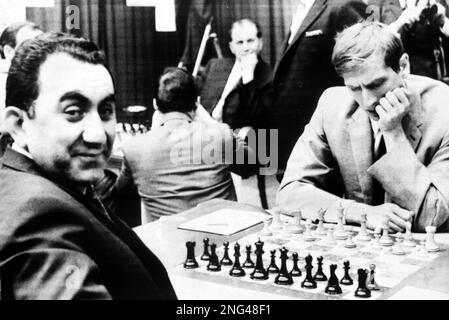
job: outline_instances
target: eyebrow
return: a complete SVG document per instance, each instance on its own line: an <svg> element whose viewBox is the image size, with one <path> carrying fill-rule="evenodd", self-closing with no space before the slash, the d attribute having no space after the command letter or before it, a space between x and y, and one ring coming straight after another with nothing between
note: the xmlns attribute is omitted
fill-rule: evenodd
<svg viewBox="0 0 449 320"><path fill-rule="evenodd" d="M366 89L367 88L371 88L376 87L384 83L387 79L387 77L381 77L379 78L374 80L367 84L365 84Z"/></svg>
<svg viewBox="0 0 449 320"><path fill-rule="evenodd" d="M66 100L76 100L80 101L85 104L89 103L90 99L78 91L70 91L61 96L61 97L58 102L62 102ZM114 94L110 94L102 100L100 101L99 105L100 105L111 102L115 102L115 96Z"/></svg>

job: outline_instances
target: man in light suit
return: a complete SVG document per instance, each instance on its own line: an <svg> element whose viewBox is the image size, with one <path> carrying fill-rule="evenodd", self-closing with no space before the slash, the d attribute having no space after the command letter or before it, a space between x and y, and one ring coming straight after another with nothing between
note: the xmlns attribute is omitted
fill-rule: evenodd
<svg viewBox="0 0 449 320"><path fill-rule="evenodd" d="M285 41L283 51L275 69L273 82L274 90L273 104L270 112L271 128L279 129L279 173L278 178L282 177L288 158L298 138L315 110L319 98L325 89L342 84L341 80L337 75L331 64L331 56L335 35L345 27L353 24L364 18L366 7L363 1L345 0L301 0L293 19L289 34Z"/></svg>
<svg viewBox="0 0 449 320"><path fill-rule="evenodd" d="M231 28L229 47L235 58L211 59L206 67L205 75L200 94L202 105L216 120L227 124L233 129L239 129L244 127L265 128L267 120L267 108L271 107L270 92L271 88L272 72L270 66L262 60L259 54L263 47L262 34L259 26L251 20L244 19L234 22Z"/></svg>
<svg viewBox="0 0 449 320"><path fill-rule="evenodd" d="M449 87L441 82L425 77L410 75L408 55L404 53L401 39L385 25L376 22L358 24L345 30L337 40L332 59L338 73L343 77L346 86L327 89L322 96L316 111L293 150L278 196L279 205L287 209L302 209L305 217L315 219L320 208L327 209L325 221L336 222L336 211L343 206L346 222L360 224L362 211L367 214L368 228L379 228L387 219L389 228L401 232L411 222L415 231L422 232L429 225L435 226L441 231L449 231L449 127L449 110L447 101Z"/></svg>
<svg viewBox="0 0 449 320"><path fill-rule="evenodd" d="M0 269L1 299L175 299L176 296L164 267L158 259L120 219L105 208L93 191L93 185L103 178L105 166L111 153L115 135L115 118L114 85L112 77L106 66L106 59L102 51L92 42L67 35L51 33L42 35L21 45L12 61L7 82L5 126L15 142L6 152L1 163L0 178Z"/></svg>

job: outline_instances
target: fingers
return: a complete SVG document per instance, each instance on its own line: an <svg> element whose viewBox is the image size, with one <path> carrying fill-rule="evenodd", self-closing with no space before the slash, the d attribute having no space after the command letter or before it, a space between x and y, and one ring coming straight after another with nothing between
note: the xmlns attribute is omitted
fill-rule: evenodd
<svg viewBox="0 0 449 320"><path fill-rule="evenodd" d="M416 6L418 10L419 13L421 13L423 9L425 9L427 6L427 2L429 1L425 0L419 0L417 5Z"/></svg>

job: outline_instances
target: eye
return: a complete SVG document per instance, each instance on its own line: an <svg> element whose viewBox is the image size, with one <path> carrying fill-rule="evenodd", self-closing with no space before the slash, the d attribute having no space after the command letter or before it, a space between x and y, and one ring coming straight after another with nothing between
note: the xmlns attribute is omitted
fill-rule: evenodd
<svg viewBox="0 0 449 320"><path fill-rule="evenodd" d="M114 117L115 113L115 104L113 103L108 103L99 107L98 114L99 112L100 117L103 121L107 121Z"/></svg>
<svg viewBox="0 0 449 320"><path fill-rule="evenodd" d="M69 121L78 121L82 119L84 112L82 108L76 105L70 105L64 109L64 113L67 117Z"/></svg>
<svg viewBox="0 0 449 320"><path fill-rule="evenodd" d="M360 87L348 87L350 91L355 92L356 92L360 90Z"/></svg>

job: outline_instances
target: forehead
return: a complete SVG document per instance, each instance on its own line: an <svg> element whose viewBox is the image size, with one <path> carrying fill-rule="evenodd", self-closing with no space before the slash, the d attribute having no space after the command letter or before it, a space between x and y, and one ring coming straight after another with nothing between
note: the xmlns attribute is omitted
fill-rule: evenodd
<svg viewBox="0 0 449 320"><path fill-rule="evenodd" d="M99 95L109 95L114 93L114 87L112 78L107 69L103 66L80 61L65 53L57 53L49 56L39 69L39 89L40 93L50 93L56 95L64 94L65 92L76 91L80 91L88 97L91 96L94 98Z"/></svg>
<svg viewBox="0 0 449 320"><path fill-rule="evenodd" d="M391 68L386 66L384 58L382 55L374 55L367 59L360 67L353 71L352 71L342 75L346 85L354 85L367 84L376 79L384 76L390 73L392 70Z"/></svg>
<svg viewBox="0 0 449 320"><path fill-rule="evenodd" d="M256 38L257 36L257 27L252 23L246 22L244 23L235 25L233 29L232 30L232 40L234 41L238 41L239 39L252 38Z"/></svg>

